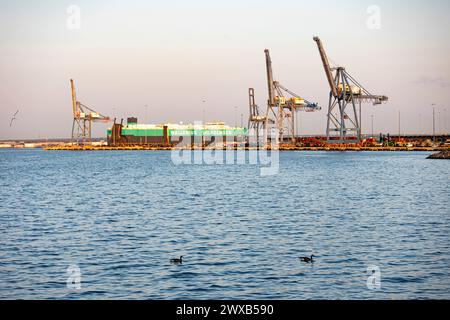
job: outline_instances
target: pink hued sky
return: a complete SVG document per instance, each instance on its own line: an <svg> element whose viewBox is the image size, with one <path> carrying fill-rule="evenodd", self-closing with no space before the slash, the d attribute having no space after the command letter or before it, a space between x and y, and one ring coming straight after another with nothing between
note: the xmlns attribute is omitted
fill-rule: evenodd
<svg viewBox="0 0 450 320"><path fill-rule="evenodd" d="M69 78L75 79L79 101L104 114L118 118L137 116L140 122L191 122L203 119L203 109L207 121L222 120L232 125L243 115L246 125L248 114L248 87L255 87L257 103L264 109L267 96L264 48L270 49L276 79L293 91L322 106L322 110L315 113L301 113L301 134L324 134L329 90L316 45L312 39L314 35L320 36L332 63L343 66L372 92L389 96L389 103L379 106L363 105L363 132L371 133L370 121L373 114L375 132L397 133L399 110L401 115L401 133L432 133L432 103L435 109L437 132L450 132L450 36L449 1L265 1L118 1L10 1L0 0L0 140L10 139L71 137L72 114ZM80 29L67 27L73 12L67 9L74 4L80 9ZM367 22L374 17L369 7L374 4L379 8L379 29L369 28ZM105 137L107 124L97 124L94 129L94 136ZM10 120L18 109L18 113L11 127Z"/></svg>

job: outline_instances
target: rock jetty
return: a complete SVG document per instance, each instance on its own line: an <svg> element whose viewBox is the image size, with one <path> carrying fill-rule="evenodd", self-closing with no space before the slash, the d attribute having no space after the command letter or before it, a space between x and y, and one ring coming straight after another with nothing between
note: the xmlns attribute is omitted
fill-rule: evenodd
<svg viewBox="0 0 450 320"><path fill-rule="evenodd" d="M437 153L433 154L428 157L428 159L450 159L450 150L444 150Z"/></svg>

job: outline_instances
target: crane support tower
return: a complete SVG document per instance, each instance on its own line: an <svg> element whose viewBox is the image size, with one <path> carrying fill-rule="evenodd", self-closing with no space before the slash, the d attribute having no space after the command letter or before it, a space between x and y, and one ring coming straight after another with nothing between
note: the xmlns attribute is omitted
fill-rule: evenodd
<svg viewBox="0 0 450 320"><path fill-rule="evenodd" d="M249 93L249 116L248 125L249 133L248 140L249 144L255 143L257 147L264 145L261 138L265 133L266 115L262 115L258 106L255 101L255 91L253 88L249 88L248 95ZM255 141L251 141L253 137L255 137Z"/></svg>
<svg viewBox="0 0 450 320"><path fill-rule="evenodd" d="M81 144L91 144L92 132L91 130L93 122L106 122L110 121L110 118L99 113L88 107L77 100L75 87L73 79L70 79L72 99L73 116L72 133L71 139L72 143Z"/></svg>
<svg viewBox="0 0 450 320"><path fill-rule="evenodd" d="M317 44L330 89L326 133L328 143L335 143L344 144L361 142L361 103L371 102L375 105L379 105L388 101L388 97L383 95L373 95L366 89L342 67L338 67L334 68L330 67L329 61L321 41L319 37L312 38Z"/></svg>
<svg viewBox="0 0 450 320"><path fill-rule="evenodd" d="M268 48L265 52L268 89L268 95L267 108L264 127L266 140L271 125L274 125L278 132L279 136L278 138L280 143L284 143L286 139L290 139L292 143L296 141L297 124L295 120L297 111L313 112L321 109L317 103L312 103L291 91L278 82L274 80L273 75L272 62Z"/></svg>

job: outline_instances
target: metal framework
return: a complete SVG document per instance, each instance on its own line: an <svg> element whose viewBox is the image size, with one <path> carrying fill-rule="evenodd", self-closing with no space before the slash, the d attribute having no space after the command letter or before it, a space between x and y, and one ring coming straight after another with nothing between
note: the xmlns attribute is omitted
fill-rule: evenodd
<svg viewBox="0 0 450 320"><path fill-rule="evenodd" d="M372 102L374 106L388 101L388 97L381 95L373 95L366 89L342 67L332 68L330 66L329 61L319 37L312 38L317 44L328 82L330 87L329 102L327 118L327 139L328 143L338 143L342 144L351 143L357 143L361 142L361 103Z"/></svg>
<svg viewBox="0 0 450 320"><path fill-rule="evenodd" d="M268 48L265 51L268 89L268 98L265 125L266 138L271 125L273 124L279 132L279 142L283 143L285 139L289 139L294 143L296 140L297 124L295 120L296 118L296 113L300 111L313 112L321 109L317 103L312 103L286 88L277 81L274 81L273 76L272 62Z"/></svg>
<svg viewBox="0 0 450 320"><path fill-rule="evenodd" d="M71 137L72 143L81 144L87 144L92 142L92 130L91 132L93 122L106 122L110 121L110 118L99 113L95 111L91 108L83 104L77 100L76 96L76 92L74 82L71 78L70 80L71 86L72 100L73 114L72 135Z"/></svg>
<svg viewBox="0 0 450 320"><path fill-rule="evenodd" d="M251 144L253 143L252 138L255 137L255 142L257 147L264 144L261 140L261 135L265 133L265 128L267 116L261 114L258 106L255 101L255 92L253 88L249 88L249 117L248 124L249 134L248 138L250 139L247 141Z"/></svg>

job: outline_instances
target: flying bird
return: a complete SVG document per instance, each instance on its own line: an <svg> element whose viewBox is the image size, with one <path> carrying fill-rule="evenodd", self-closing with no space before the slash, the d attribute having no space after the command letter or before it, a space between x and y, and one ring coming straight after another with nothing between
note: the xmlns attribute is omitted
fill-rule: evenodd
<svg viewBox="0 0 450 320"><path fill-rule="evenodd" d="M10 123L10 127L11 127L13 122L16 118L17 113L18 115L19 110L17 110L11 119Z"/></svg>

